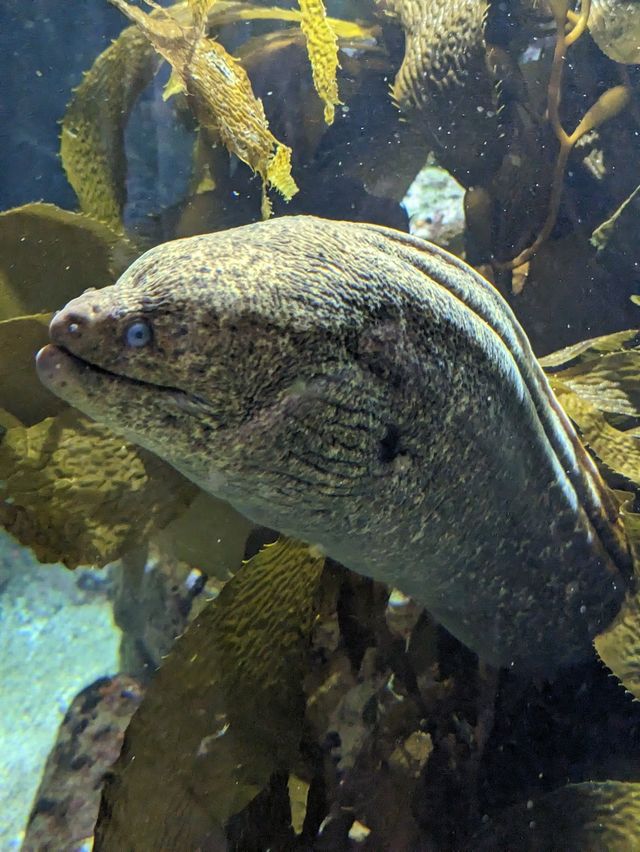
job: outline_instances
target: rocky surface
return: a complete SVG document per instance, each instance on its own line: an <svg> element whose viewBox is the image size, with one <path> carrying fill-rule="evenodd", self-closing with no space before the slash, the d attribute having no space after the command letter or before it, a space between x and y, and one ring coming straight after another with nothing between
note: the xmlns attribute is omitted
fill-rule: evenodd
<svg viewBox="0 0 640 852"><path fill-rule="evenodd" d="M119 632L114 625L106 590L100 580L103 575L83 571L71 572L59 566L37 564L26 550L17 546L6 534L0 533L0 671L2 675L2 698L0 718L0 850L20 849L25 826L47 757L55 741L58 728L72 700L80 690L100 677L114 672L118 666Z"/></svg>

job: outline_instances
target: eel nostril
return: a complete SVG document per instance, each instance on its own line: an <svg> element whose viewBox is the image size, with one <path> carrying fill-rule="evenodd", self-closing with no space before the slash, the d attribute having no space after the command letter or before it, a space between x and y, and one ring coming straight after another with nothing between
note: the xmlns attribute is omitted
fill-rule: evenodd
<svg viewBox="0 0 640 852"><path fill-rule="evenodd" d="M64 341L79 340L82 336L88 324L88 319L81 312L73 311L67 311L64 309L56 314L52 319L50 326L50 336L53 341L64 345Z"/></svg>
<svg viewBox="0 0 640 852"><path fill-rule="evenodd" d="M71 336L77 338L81 336L83 328L86 324L85 318L78 314L71 314L64 318L65 328L66 332Z"/></svg>

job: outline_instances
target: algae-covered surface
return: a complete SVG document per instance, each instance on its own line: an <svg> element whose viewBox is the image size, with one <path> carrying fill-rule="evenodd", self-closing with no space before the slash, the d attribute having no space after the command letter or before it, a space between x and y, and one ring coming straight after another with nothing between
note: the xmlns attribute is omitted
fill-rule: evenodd
<svg viewBox="0 0 640 852"><path fill-rule="evenodd" d="M18 545L5 533L0 533L0 670L1 674L0 729L0 850L19 849L46 758L55 743L58 729L71 702L79 691L98 678L118 670L119 630L115 627L104 584L87 571L71 572L59 565L39 565L29 552Z"/></svg>

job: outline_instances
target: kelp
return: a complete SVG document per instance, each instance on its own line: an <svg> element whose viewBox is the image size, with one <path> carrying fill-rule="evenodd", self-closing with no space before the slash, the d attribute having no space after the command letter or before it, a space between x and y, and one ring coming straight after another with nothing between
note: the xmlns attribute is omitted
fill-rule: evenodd
<svg viewBox="0 0 640 852"><path fill-rule="evenodd" d="M99 287L112 283L116 276L116 270L130 255L130 246L108 227L88 216L64 210L51 204L34 203L0 213L0 407L28 426L62 411L67 406L44 389L35 372L34 355L48 340L48 323L52 311L89 287Z"/></svg>
<svg viewBox="0 0 640 852"><path fill-rule="evenodd" d="M228 53L220 43L206 37L194 27L185 27L169 14L159 9L157 17L146 14L123 0L111 0L127 17L134 21L151 44L170 63L173 70L172 92L179 88L188 93L192 107L201 128L210 133L213 141L219 137L228 150L248 165L261 176L263 184L263 217L270 215L270 206L266 192L268 186L274 186L288 201L298 190L291 174L291 149L277 140L269 130L262 102L254 96L248 76L238 61Z"/></svg>
<svg viewBox="0 0 640 852"><path fill-rule="evenodd" d="M594 363L598 355L625 350L636 343L640 343L640 331L633 329L629 329L599 337L587 339L551 353L539 359L540 363L544 369L553 374L554 368L574 366L588 362Z"/></svg>
<svg viewBox="0 0 640 852"><path fill-rule="evenodd" d="M73 94L62 123L60 146L61 159L68 179L76 194L82 210L118 231L122 230L122 215L126 197L126 159L124 143L124 133L129 116L137 98L152 78L158 64L157 54L142 32L136 28L131 27L124 30L116 40L97 59Z"/></svg>
<svg viewBox="0 0 640 852"><path fill-rule="evenodd" d="M0 213L0 320L23 315L52 311L89 287L102 287L113 282L116 278L114 267L122 262L118 257L127 254L127 246L113 230L92 217L64 210L52 204L33 203Z"/></svg>
<svg viewBox="0 0 640 852"><path fill-rule="evenodd" d="M48 322L54 310L89 287L101 287L113 282L120 266L127 263L133 250L129 243L109 227L87 215L70 212L47 203L32 203L0 213L0 406L28 427L67 408L59 399L45 391L35 372L34 357L39 348L48 342Z"/></svg>
<svg viewBox="0 0 640 852"><path fill-rule="evenodd" d="M640 834L640 783L606 781L571 784L526 803L507 809L471 840L471 848L480 852L503 852L516 849L523 852L550 852L561 849L565 852L583 852L587 850L621 850L634 848L635 840Z"/></svg>
<svg viewBox="0 0 640 852"><path fill-rule="evenodd" d="M568 49L582 36L590 19L592 0L581 0L579 14L569 16L569 0L553 0L550 5L556 26L556 41L554 55L548 84L547 115L559 146L552 178L546 218L538 234L530 245L507 262L498 264L501 268L514 269L528 262L551 235L559 214L566 170L569 157L576 145L585 135L623 111L631 101L631 88L626 85L613 86L600 95L596 101L585 113L572 132L568 133L563 126L560 114L563 73Z"/></svg>
<svg viewBox="0 0 640 852"><path fill-rule="evenodd" d="M627 64L635 64L640 63L640 6L635 2L619 2L619 0L602 0L593 3L588 23L590 34L600 49L610 58L616 62Z"/></svg>
<svg viewBox="0 0 640 852"><path fill-rule="evenodd" d="M108 780L96 829L95 850L132 848L169 849L208 848L232 814L238 813L264 788L275 770L286 770L295 759L301 738L305 703L302 688L324 559L307 546L285 538L265 548L241 568L180 638L156 676L128 730L120 758Z"/></svg>
<svg viewBox="0 0 640 852"><path fill-rule="evenodd" d="M636 437L612 425L597 406L574 391L564 388L560 382L552 382L556 394L562 406L571 419L576 423L585 443L593 452L609 469L618 473L635 484L640 484L640 443Z"/></svg>
<svg viewBox="0 0 640 852"><path fill-rule="evenodd" d="M549 372L549 381L562 406L577 426L585 443L607 468L623 476L635 485L640 485L640 443L630 428L634 419L640 417L640 350L637 345L640 338L640 329L630 329L579 343L541 359L541 363ZM630 423L620 424L614 415L631 418Z"/></svg>
<svg viewBox="0 0 640 852"><path fill-rule="evenodd" d="M0 473L0 523L44 562L62 562L71 568L83 564L104 565L143 541L185 509L197 490L168 466L97 425L86 421L44 388L36 374L34 356L48 340L48 326L52 311L88 288L112 284L120 265L126 265L134 249L123 237L107 225L87 215L69 212L50 204L33 203L0 214Z"/></svg>
<svg viewBox="0 0 640 852"><path fill-rule="evenodd" d="M126 200L126 160L124 132L134 104L158 67L159 57L149 37L154 27L160 31L173 23L183 36L183 47L200 40L198 63L205 72L202 84L194 82L195 65L186 81L187 91L191 85L195 100L186 102L214 139L218 138L288 199L295 191L287 146L278 143L270 133L261 103L254 98L249 80L219 42L201 37L203 28L214 29L241 21L266 20L304 24L310 35L310 58L318 95L325 100L327 115L338 101L336 80L337 58L336 38L363 44L372 44L376 27L324 16L321 0L306 4L303 10L264 6L236 0L194 0L190 3L178 3L170 7L171 16L163 10L157 9L146 15L123 0L120 7L125 14L137 16L136 25L128 28L99 56L74 93L62 123L61 144L62 163L83 211L121 231L123 210ZM165 94L169 95L185 89L185 78L174 70ZM233 115L226 115L226 102L234 104ZM173 47L173 58L185 67ZM267 214L267 204L263 202L263 212Z"/></svg>
<svg viewBox="0 0 640 852"><path fill-rule="evenodd" d="M333 123L335 114L335 106L340 104L337 81L338 57L338 41L336 33L328 20L323 0L298 0L302 14L301 27L305 37L308 53L312 68L314 84L318 94L325 104L324 115L325 122L329 125Z"/></svg>
<svg viewBox="0 0 640 852"><path fill-rule="evenodd" d="M542 365L553 372L548 376L552 386L564 409L577 426L586 444L607 469L623 477L635 488L640 487L640 442L638 424L640 417L640 329L631 329L582 342L543 358ZM631 694L640 699L640 592L637 587L640 579L640 514L633 512L633 494L622 494L620 510L634 560L636 576L623 605L614 622L594 639L594 645L599 657Z"/></svg>
<svg viewBox="0 0 640 852"><path fill-rule="evenodd" d="M0 523L19 541L32 549L41 562L61 562L71 568L84 564L104 565L143 542L151 533L165 525L193 499L196 489L171 468L152 455L128 444L105 428L87 420L70 408L55 418L48 418L28 428L16 425L5 430L0 443Z"/></svg>
<svg viewBox="0 0 640 852"><path fill-rule="evenodd" d="M640 594L635 589L628 597L615 620L609 627L595 638L594 646L599 657L606 666L619 680L622 686L637 699L640 700ZM635 545L636 555L640 541L640 515L625 512L625 527L629 537Z"/></svg>
<svg viewBox="0 0 640 852"><path fill-rule="evenodd" d="M596 405L600 411L620 414L636 417L640 411L640 350L632 349L603 355L593 361L584 361L580 364L563 370L559 380L563 386L573 391L583 399Z"/></svg>
<svg viewBox="0 0 640 852"><path fill-rule="evenodd" d="M51 314L39 314L0 321L0 408L17 420L20 424L31 426L48 417L55 416L67 408L66 403L46 390L36 375L34 364L34 354L48 342L48 327Z"/></svg>

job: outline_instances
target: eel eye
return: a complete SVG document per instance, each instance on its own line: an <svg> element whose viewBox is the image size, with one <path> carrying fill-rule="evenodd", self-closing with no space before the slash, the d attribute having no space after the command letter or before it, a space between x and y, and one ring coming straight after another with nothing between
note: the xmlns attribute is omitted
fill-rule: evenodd
<svg viewBox="0 0 640 852"><path fill-rule="evenodd" d="M140 348L145 346L151 342L152 336L152 330L150 325L147 321L141 320L136 320L126 328L124 338L127 346L135 348Z"/></svg>

